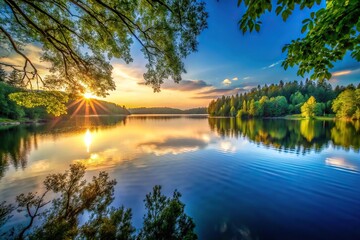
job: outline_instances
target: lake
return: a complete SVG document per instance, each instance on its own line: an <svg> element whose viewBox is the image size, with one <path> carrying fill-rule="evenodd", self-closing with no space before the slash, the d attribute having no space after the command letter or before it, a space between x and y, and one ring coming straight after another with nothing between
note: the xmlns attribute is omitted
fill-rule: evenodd
<svg viewBox="0 0 360 240"><path fill-rule="evenodd" d="M141 227L144 210L143 198L157 183L163 186L163 192L169 195L177 188L182 194L182 200L186 205L185 212L194 219L199 239L360 239L360 122L267 119L261 120L244 120L232 118L211 118L193 115L144 115L123 117L77 117L70 120L58 120L41 125L0 127L0 200L14 201L15 196L23 192L36 191L41 193L43 189L42 182L47 174L65 171L71 163L81 161L88 167L87 175L89 179L100 171L106 171L117 180L114 205L123 205L133 210L133 222L137 228ZM16 215L6 226L10 226L18 222Z"/></svg>

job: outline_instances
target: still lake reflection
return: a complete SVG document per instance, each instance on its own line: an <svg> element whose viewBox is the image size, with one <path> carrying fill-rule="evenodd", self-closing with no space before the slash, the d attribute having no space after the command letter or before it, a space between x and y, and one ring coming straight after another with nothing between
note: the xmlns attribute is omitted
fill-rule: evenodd
<svg viewBox="0 0 360 240"><path fill-rule="evenodd" d="M139 228L144 214L143 199L155 184L162 184L165 194L171 194L176 187L183 195L182 199L186 204L186 212L194 218L199 239L360 239L360 122L293 120L245 120L230 118L210 118L192 115L166 116L147 115L122 117L78 117L68 121L61 120L42 125L6 127L0 128L0 201L13 202L14 197L23 192L35 191L42 192L42 182L49 173L63 172L72 163L80 161L86 165L88 178L105 169L117 182L114 205L122 204L133 209L134 223ZM7 226L18 222L16 215Z"/></svg>

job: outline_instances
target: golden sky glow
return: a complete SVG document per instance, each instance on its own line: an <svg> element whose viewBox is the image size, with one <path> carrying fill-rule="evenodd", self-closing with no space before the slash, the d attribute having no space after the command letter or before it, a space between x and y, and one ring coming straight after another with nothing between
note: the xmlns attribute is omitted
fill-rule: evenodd
<svg viewBox="0 0 360 240"><path fill-rule="evenodd" d="M109 92L109 95L105 98L97 98L107 101L116 103L120 105L124 105L128 108L141 107L172 107L184 109L196 107L203 107L207 106L210 100L208 99L195 99L197 91L182 91L170 89L161 89L161 93L154 93L151 87L139 83L144 82L143 78L143 74L146 70L144 67L133 64L128 65L124 63L113 62L113 78L116 84L116 90ZM27 45L25 48L25 53L32 59L40 74L44 77L48 72L49 64L41 61L40 58L41 48L33 45ZM2 60L6 63L22 66L24 63L22 56L14 55ZM85 93L84 98L94 98L95 96L90 93ZM209 86L208 88L202 88L201 91L213 88ZM168 80L167 83L172 82L172 80Z"/></svg>
<svg viewBox="0 0 360 240"><path fill-rule="evenodd" d="M144 81L142 76L145 71L145 69L130 66L125 64L115 63L113 66L113 77L117 87L115 91L110 92L110 95L104 100L113 102L124 105L128 108L139 107L162 107L162 106L179 108L183 109L196 107L208 106L209 99L193 99L197 96L197 91L182 91L162 88L160 93L154 93L151 87L139 83Z"/></svg>

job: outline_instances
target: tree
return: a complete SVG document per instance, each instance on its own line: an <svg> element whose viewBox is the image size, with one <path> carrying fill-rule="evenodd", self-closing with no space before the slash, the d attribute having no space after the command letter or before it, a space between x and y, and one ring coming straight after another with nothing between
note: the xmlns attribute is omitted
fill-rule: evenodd
<svg viewBox="0 0 360 240"><path fill-rule="evenodd" d="M298 75L302 76L306 73L313 72L310 79L317 79L322 80L331 78L331 74L329 70L333 67L333 63L344 58L345 54L349 51L355 60L360 61L360 17L360 1L356 0L331 0L325 1L326 7L310 14L310 18L302 21L303 25L301 32L306 34L304 38L299 38L284 46L283 52L287 51L287 58L281 63L285 70L290 66L298 65ZM281 0L277 1L261 0L256 1L238 0L238 6L244 3L246 10L239 22L239 26L243 33L254 30L259 32L262 23L260 20L262 15L268 12L275 10L276 14L281 16L285 22L291 14L297 5L302 9L306 8L311 9L315 4L319 4L324 1L318 0Z"/></svg>
<svg viewBox="0 0 360 240"><path fill-rule="evenodd" d="M316 104L317 106L316 100L312 95L301 107L301 114L302 116L307 118L311 118L315 116L316 116Z"/></svg>
<svg viewBox="0 0 360 240"><path fill-rule="evenodd" d="M234 106L232 106L230 110L230 115L231 117L235 117L236 115L236 110Z"/></svg>
<svg viewBox="0 0 360 240"><path fill-rule="evenodd" d="M350 118L360 119L360 89L352 90L354 89L346 89L346 90L339 94L339 95L333 102L332 108L338 118L345 118L352 119Z"/></svg>
<svg viewBox="0 0 360 240"><path fill-rule="evenodd" d="M275 97L270 98L268 106L269 108L266 112L270 113L271 115L276 117L284 115L287 112L288 108L288 104L286 98L283 96L276 96L278 97L273 98Z"/></svg>
<svg viewBox="0 0 360 240"><path fill-rule="evenodd" d="M13 119L19 119L25 115L24 109L19 106L14 102L10 100L9 95L10 95L15 92L19 91L19 89L2 82L0 82L0 117L3 117Z"/></svg>
<svg viewBox="0 0 360 240"><path fill-rule="evenodd" d="M207 27L207 13L205 9L205 3L197 0L173 1L152 0L148 1L135 1L129 0L123 1L99 0L92 1L58 0L50 1L0 0L0 43L5 52L17 53L25 61L22 67L1 62L0 65L6 66L22 72L22 80L30 85L34 82L50 89L65 89L76 93L90 91L99 96L105 96L107 91L115 89L115 85L111 75L112 67L108 61L114 57L122 59L127 63L132 61L130 48L134 41L138 43L147 61L146 67L147 71L144 75L145 82L153 87L158 92L164 79L170 78L177 82L181 81L181 74L185 72L182 60L192 52L197 50L197 37L203 29ZM44 78L40 74L32 59L21 47L30 44L40 44L42 48L41 59L51 64L50 75Z"/></svg>
<svg viewBox="0 0 360 240"><path fill-rule="evenodd" d="M131 209L125 209L124 207L116 208L112 207L104 213L99 215L91 215L90 220L83 225L80 230L80 236L84 239L118 239L124 240L129 239L135 239L135 229L132 225L131 221L132 217Z"/></svg>
<svg viewBox="0 0 360 240"><path fill-rule="evenodd" d="M253 117L262 117L263 115L263 107L262 107L263 105L258 101L254 101L254 99L252 99L250 103L249 114L250 115Z"/></svg>
<svg viewBox="0 0 360 240"><path fill-rule="evenodd" d="M246 100L244 100L242 106L242 110L244 113L247 112L247 104Z"/></svg>
<svg viewBox="0 0 360 240"><path fill-rule="evenodd" d="M303 104L306 100L303 95L300 91L297 91L293 94L291 94L290 99L291 103L294 105Z"/></svg>
<svg viewBox="0 0 360 240"><path fill-rule="evenodd" d="M195 225L192 219L184 213L184 204L180 200L181 194L177 191L174 192L172 198L168 198L161 194L161 186L155 186L152 193L147 194L145 200L144 200L147 212L144 217L144 225L139 235L139 239L149 240L152 239L164 240L171 239L177 240L184 239L198 239L194 231Z"/></svg>

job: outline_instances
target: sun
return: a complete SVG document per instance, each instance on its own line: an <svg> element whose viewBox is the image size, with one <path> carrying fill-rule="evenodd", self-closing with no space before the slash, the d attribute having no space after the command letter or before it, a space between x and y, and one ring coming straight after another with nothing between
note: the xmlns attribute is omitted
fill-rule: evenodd
<svg viewBox="0 0 360 240"><path fill-rule="evenodd" d="M95 96L91 93L87 92L83 94L83 96L85 99L89 99L94 97Z"/></svg>

